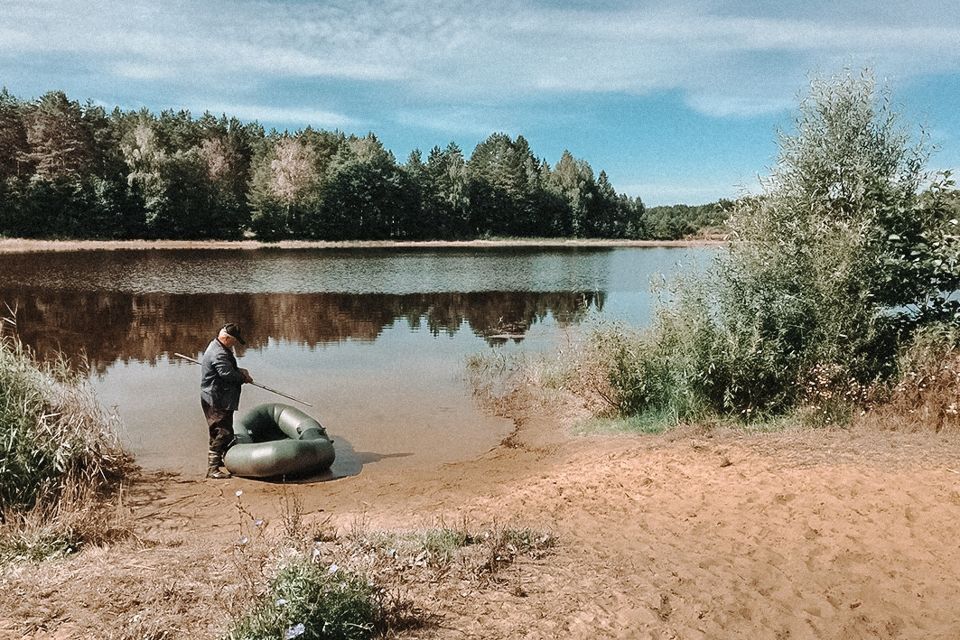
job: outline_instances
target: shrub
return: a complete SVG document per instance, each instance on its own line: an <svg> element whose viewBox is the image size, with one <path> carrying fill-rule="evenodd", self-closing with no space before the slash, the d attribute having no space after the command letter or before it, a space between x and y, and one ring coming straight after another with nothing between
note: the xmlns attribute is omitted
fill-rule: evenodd
<svg viewBox="0 0 960 640"><path fill-rule="evenodd" d="M749 418L788 412L808 400L812 380L818 395L835 399L894 375L899 344L917 328L956 312L947 296L960 285L955 198L948 175L936 177L926 191L921 191L931 178L922 170L926 157L922 144L913 144L886 100L878 101L871 77L847 75L814 82L809 97L802 102L795 134L781 136L779 160L761 195L743 198L735 204L730 221L732 241L703 280L680 288L675 302L661 312L649 337L614 350L609 369L612 387L618 391L620 408L627 413L654 412L679 420L699 417L706 410Z"/></svg>
<svg viewBox="0 0 960 640"><path fill-rule="evenodd" d="M379 611L374 588L362 579L333 565L328 568L315 563L307 556L297 555L286 562L272 582L266 594L254 611L239 621L225 636L228 640L264 640L278 638L308 640L359 640L371 637L378 625Z"/></svg>

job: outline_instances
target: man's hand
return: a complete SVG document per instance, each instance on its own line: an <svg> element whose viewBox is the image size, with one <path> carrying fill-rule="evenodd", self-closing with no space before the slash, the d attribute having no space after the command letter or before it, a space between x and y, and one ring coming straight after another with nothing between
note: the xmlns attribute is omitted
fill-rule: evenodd
<svg viewBox="0 0 960 640"><path fill-rule="evenodd" d="M239 371L244 378L244 383L253 383L254 381L252 377L247 369L240 368Z"/></svg>

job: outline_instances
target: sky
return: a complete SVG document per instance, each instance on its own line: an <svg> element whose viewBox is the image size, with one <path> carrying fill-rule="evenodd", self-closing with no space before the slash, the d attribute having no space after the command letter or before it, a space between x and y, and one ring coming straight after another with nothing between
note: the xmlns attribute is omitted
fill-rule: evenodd
<svg viewBox="0 0 960 640"><path fill-rule="evenodd" d="M127 109L188 109L196 116L208 111L291 131L310 126L362 135L373 131L402 163L412 150L457 143L468 154L492 132L524 135L536 155L555 165L565 149L607 174L617 191L640 197L649 206L678 203L697 204L756 191L776 161L778 132L788 132L812 78L868 69L889 94L905 126L932 146L930 170L960 169L960 2L871 2L851 0L765 1L582 1L331 0L198 0L194 2L143 0L0 0L0 84L22 100L63 89L72 99Z"/></svg>

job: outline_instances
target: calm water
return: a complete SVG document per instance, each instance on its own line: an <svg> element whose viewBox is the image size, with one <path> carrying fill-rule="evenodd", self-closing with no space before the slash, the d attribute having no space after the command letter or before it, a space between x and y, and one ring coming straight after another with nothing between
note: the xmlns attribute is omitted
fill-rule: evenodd
<svg viewBox="0 0 960 640"><path fill-rule="evenodd" d="M431 249L110 251L0 255L0 299L16 309L20 336L42 354L59 349L71 356L86 354L101 401L117 408L125 424L125 439L143 466L199 473L205 463L206 435L198 398L199 367L174 358L175 351L197 357L224 321L235 321L244 326L248 345L238 350L239 361L261 382L313 403L308 411L325 425L338 444L336 474L408 464L425 465L470 458L494 446L511 430L510 422L486 415L475 403L463 378L465 357L489 350L546 350L563 338L569 328L596 316L646 325L653 311L652 279L702 267L713 253L710 249L624 248L475 248ZM281 399L255 387L244 387L241 409Z"/></svg>

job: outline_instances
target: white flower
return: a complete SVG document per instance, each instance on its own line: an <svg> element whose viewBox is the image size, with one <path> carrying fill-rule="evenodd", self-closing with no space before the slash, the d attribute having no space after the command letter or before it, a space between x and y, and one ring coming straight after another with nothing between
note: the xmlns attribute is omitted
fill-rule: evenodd
<svg viewBox="0 0 960 640"><path fill-rule="evenodd" d="M291 640L305 633L305 627L303 623L299 623L289 628L285 631L284 640Z"/></svg>
<svg viewBox="0 0 960 640"><path fill-rule="evenodd" d="M286 599L282 598L278 598L276 601L276 605L278 606L282 606L286 605L288 601Z"/></svg>
<svg viewBox="0 0 960 640"><path fill-rule="evenodd" d="M235 493L236 497L238 497L242 496L243 492L242 490L237 490Z"/></svg>
<svg viewBox="0 0 960 640"><path fill-rule="evenodd" d="M336 573L339 568L337 564L332 564L329 568L329 573L332 574Z"/></svg>
<svg viewBox="0 0 960 640"><path fill-rule="evenodd" d="M262 519L256 519L254 523L256 527L260 527L263 526L264 522L264 520Z"/></svg>
<svg viewBox="0 0 960 640"><path fill-rule="evenodd" d="M238 545L242 546L247 544L249 542L249 538L245 536L242 536L238 541Z"/></svg>

